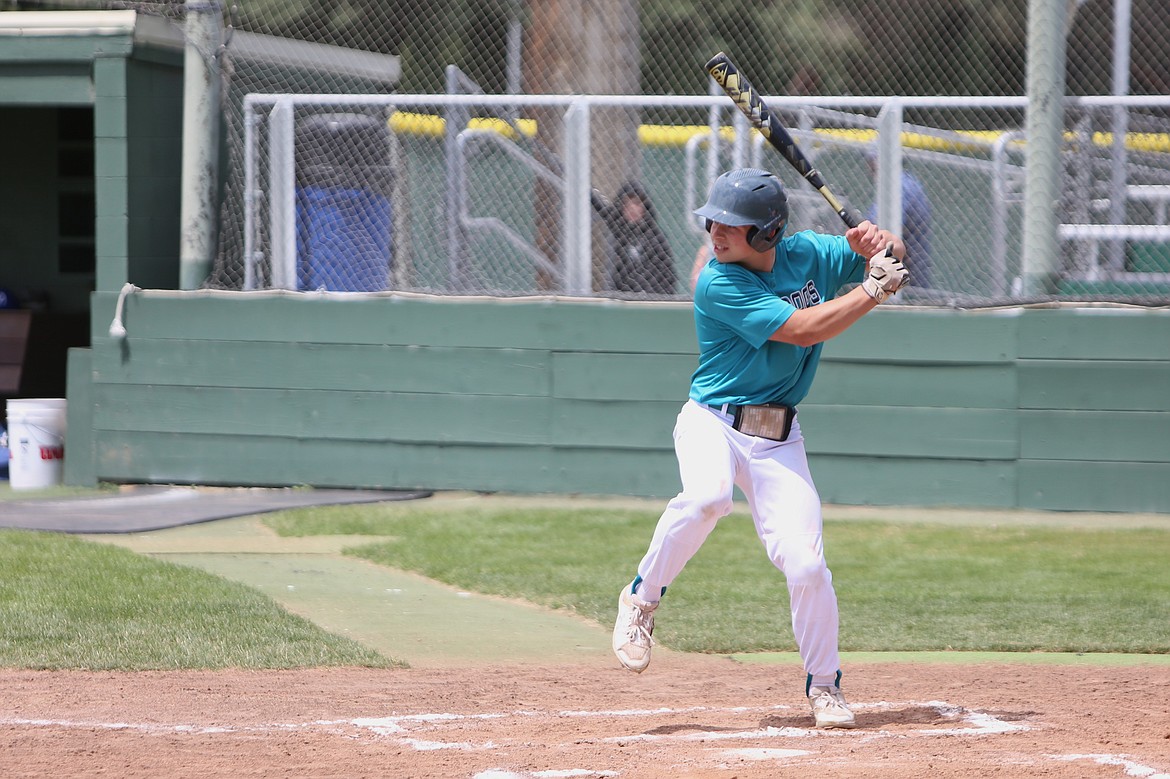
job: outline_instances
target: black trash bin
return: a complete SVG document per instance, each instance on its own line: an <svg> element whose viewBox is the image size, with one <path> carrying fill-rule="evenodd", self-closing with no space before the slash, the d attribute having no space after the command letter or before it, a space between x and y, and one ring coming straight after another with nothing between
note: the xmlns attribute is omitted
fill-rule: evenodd
<svg viewBox="0 0 1170 779"><path fill-rule="evenodd" d="M295 141L298 286L299 290L376 291L387 290L393 256L391 199L393 176L389 156L390 144L389 129L383 118L353 113L314 114L298 124Z"/></svg>

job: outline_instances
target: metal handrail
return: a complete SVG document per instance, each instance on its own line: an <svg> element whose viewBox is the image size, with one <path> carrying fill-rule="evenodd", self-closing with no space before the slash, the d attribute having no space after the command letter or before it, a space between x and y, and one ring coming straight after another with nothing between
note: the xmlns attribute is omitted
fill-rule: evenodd
<svg viewBox="0 0 1170 779"><path fill-rule="evenodd" d="M469 194L467 190L468 177L464 174L461 178L461 188L458 193L458 219L461 225L468 228L477 228L497 233L532 260L540 269L550 274L559 283L563 282L565 271L499 218L472 216L469 212ZM564 179L521 149L514 143L495 131L484 129L467 129L456 135L457 157L458 162L466 172L467 161L472 144L482 142L492 143L544 180L563 189Z"/></svg>

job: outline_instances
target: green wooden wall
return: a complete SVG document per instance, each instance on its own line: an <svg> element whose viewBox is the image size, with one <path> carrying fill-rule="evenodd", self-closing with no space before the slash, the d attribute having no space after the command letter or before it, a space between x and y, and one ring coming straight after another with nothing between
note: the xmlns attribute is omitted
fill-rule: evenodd
<svg viewBox="0 0 1170 779"><path fill-rule="evenodd" d="M182 145L182 82L181 55L162 52L150 57L140 54L136 59L102 58L94 62L94 78L97 95L94 108L97 266L96 289L118 290L127 278L144 287L177 288L179 271L176 257L180 240L180 205Z"/></svg>
<svg viewBox="0 0 1170 779"><path fill-rule="evenodd" d="M124 318L129 335L123 342L104 337L117 296L95 294L92 349L71 353L66 481L70 483L119 482L271 485L669 496L679 489L671 438L672 421L685 397L696 356L689 304L438 298L149 292L128 298ZM974 312L888 307L875 312L827 346L814 389L799 411L815 478L826 503L928 505L1170 513L1170 311L1102 309L1016 309Z"/></svg>

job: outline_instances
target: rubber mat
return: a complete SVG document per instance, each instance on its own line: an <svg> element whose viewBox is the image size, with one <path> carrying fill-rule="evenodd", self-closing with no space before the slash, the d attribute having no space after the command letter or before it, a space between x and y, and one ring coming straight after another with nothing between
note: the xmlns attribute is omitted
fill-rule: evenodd
<svg viewBox="0 0 1170 779"><path fill-rule="evenodd" d="M117 494L61 499L7 500L0 502L0 527L76 533L134 533L302 507L421 499L433 495L428 491L406 491L319 489L220 488L144 486L118 490Z"/></svg>

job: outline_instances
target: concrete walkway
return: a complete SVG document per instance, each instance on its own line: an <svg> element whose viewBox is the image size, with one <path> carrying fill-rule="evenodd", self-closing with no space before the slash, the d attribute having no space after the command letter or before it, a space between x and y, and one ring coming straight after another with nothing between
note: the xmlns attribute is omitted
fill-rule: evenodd
<svg viewBox="0 0 1170 779"><path fill-rule="evenodd" d="M342 536L282 538L265 526L259 517L245 517L145 533L81 536L91 540L115 544L169 562L194 567L256 588L293 612L332 632L343 635L414 667L438 667L479 663L497 665L503 662L530 663L592 661L609 657L609 631L584 619L522 603L457 590L415 574L392 570L341 553L344 548L386 540L382 537Z"/></svg>

